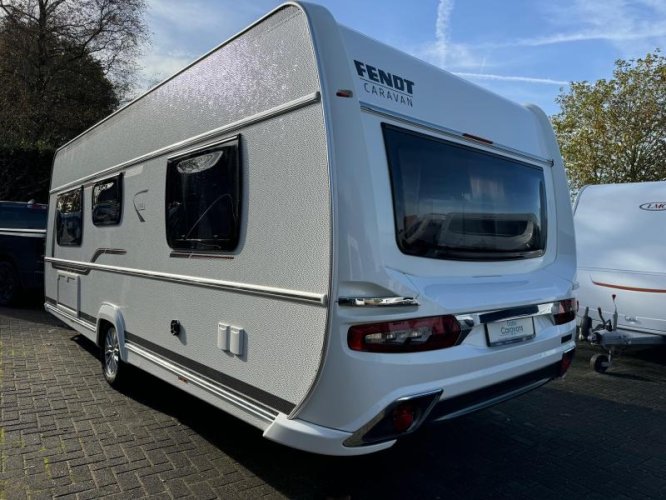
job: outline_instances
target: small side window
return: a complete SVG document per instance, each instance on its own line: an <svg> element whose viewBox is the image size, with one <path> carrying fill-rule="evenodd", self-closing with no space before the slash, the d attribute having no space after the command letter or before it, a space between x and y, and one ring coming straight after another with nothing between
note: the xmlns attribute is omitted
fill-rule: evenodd
<svg viewBox="0 0 666 500"><path fill-rule="evenodd" d="M115 177L103 180L94 185L92 193L92 222L97 226L116 225L120 223L122 212L122 174Z"/></svg>
<svg viewBox="0 0 666 500"><path fill-rule="evenodd" d="M81 246L83 227L82 211L83 205L83 187L63 193L57 197L56 208L56 234L58 246Z"/></svg>
<svg viewBox="0 0 666 500"><path fill-rule="evenodd" d="M166 220L167 242L171 248L181 250L218 251L231 251L237 247L240 229L240 169L239 136L237 138L219 145L169 160L167 166L166 193Z"/></svg>

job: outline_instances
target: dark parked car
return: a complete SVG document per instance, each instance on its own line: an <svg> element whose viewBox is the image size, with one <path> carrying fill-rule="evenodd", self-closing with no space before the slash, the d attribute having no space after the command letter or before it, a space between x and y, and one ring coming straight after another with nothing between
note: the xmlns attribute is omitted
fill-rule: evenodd
<svg viewBox="0 0 666 500"><path fill-rule="evenodd" d="M16 202L0 201L0 305L10 305L22 290L43 290L43 282L44 256L47 213L47 205L30 202Z"/></svg>

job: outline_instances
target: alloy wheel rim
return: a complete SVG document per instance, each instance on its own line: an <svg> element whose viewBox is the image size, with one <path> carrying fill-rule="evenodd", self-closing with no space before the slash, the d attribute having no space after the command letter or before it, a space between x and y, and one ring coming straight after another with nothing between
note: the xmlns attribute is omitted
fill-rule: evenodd
<svg viewBox="0 0 666 500"><path fill-rule="evenodd" d="M115 377L117 373L119 361L119 345L117 333L114 328L110 328L107 332L105 340L104 354L105 358L105 369L106 375L110 378Z"/></svg>

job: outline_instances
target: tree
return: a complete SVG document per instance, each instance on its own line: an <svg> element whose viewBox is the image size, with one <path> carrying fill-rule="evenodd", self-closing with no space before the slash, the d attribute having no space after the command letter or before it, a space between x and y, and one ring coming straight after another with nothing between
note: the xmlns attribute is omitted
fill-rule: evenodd
<svg viewBox="0 0 666 500"><path fill-rule="evenodd" d="M143 42L147 41L147 29L142 17L147 4L145 0L0 0L0 12L5 22L32 38L35 46L31 53L31 63L42 71L39 77L48 78L49 74L72 61L80 58L93 57L99 64L105 75L114 82L116 89L126 90L128 79L136 68L135 59ZM51 57L59 58L59 64L54 66L49 64ZM55 39L62 43L55 47L50 42ZM61 52L64 47L68 52Z"/></svg>
<svg viewBox="0 0 666 500"><path fill-rule="evenodd" d="M136 58L140 45L146 39L146 28L142 19L146 0L0 0L0 143L7 145L50 147L56 146L76 135L113 110L129 88Z"/></svg>
<svg viewBox="0 0 666 500"><path fill-rule="evenodd" d="M666 58L657 50L641 59L616 61L612 79L602 79L593 84L586 82L573 82L567 92L562 92L557 99L562 111L552 118L570 181L571 188L574 193L586 184L636 182L666 179Z"/></svg>
<svg viewBox="0 0 666 500"><path fill-rule="evenodd" d="M50 55L50 66L62 66L56 71L50 72L46 80L39 78L39 70L24 57L30 50L31 39L24 38L24 32L15 33L11 27L0 27L0 75L2 83L0 87L0 144L6 147L26 149L53 148L62 144L114 110L119 102L112 84L105 75L99 63L90 56L78 57L69 60L63 65L61 59L69 57L70 49L60 40L49 40L49 46L57 49L58 55Z"/></svg>

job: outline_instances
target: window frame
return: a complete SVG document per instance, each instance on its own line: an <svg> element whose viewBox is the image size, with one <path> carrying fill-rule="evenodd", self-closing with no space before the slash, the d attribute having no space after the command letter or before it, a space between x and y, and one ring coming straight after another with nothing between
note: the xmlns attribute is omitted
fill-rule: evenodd
<svg viewBox="0 0 666 500"><path fill-rule="evenodd" d="M123 174L122 172L117 175L100 180L93 185L91 193L91 218L94 225L99 227L120 225L122 221L123 211L123 196L124 192L123 187ZM95 217L95 207L100 204L95 202L95 191L97 187L114 180L116 183L118 194L118 201L119 208L117 220L113 221L97 221Z"/></svg>
<svg viewBox="0 0 666 500"><path fill-rule="evenodd" d="M84 230L84 189L83 184L77 188L71 189L58 194L56 197L56 204L55 209L56 219L55 223L56 241L57 245L61 247L78 247L82 246ZM60 198L68 194L76 192L77 191L79 192L80 200L79 218L80 222L81 232L80 236L77 242L71 243L62 243L60 238L59 223L60 218L63 212L59 211L58 205ZM68 213L75 213L73 212L65 212Z"/></svg>
<svg viewBox="0 0 666 500"><path fill-rule="evenodd" d="M183 152L168 158L165 171L165 187L164 204L165 236L167 243L173 254L226 254L236 251L240 243L242 216L243 171L241 145L241 133L217 142ZM170 185L169 178L171 169L181 161L208 153L231 147L235 148L235 185L231 187L230 192L233 202L232 206L236 213L235 222L231 220L231 237L226 240L218 240L219 249L199 248L195 246L183 246L175 245L171 238L169 227L169 207Z"/></svg>
<svg viewBox="0 0 666 500"><path fill-rule="evenodd" d="M495 262L523 260L543 257L547 253L549 241L548 232L549 223L548 198L546 191L546 170L541 166L530 163L490 151L457 142L426 133L399 126L385 122L381 122L382 140L384 145L388 175L391 189L391 202L393 217L394 234L396 245L402 254L417 257L446 261ZM540 171L542 175L542 191L540 195L540 214L541 220L540 235L542 239L542 248L526 252L519 255L512 255L490 254L486 256L467 257L451 255L436 257L419 254L404 248L399 236L400 229L398 222L396 202L396 189L391 160L392 156L391 147L387 140L387 130L415 136L419 138L429 140L475 153L482 154L505 161L515 162L521 166Z"/></svg>

